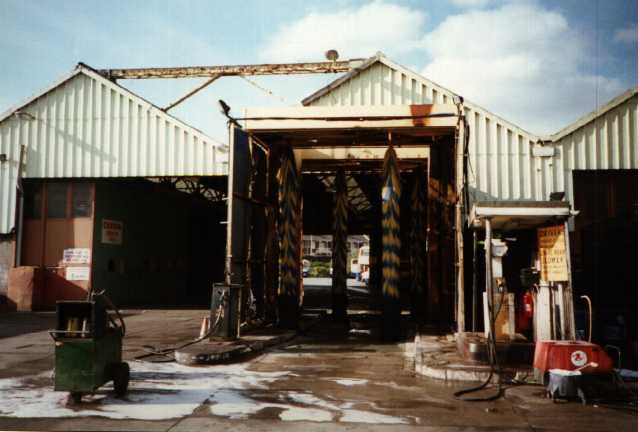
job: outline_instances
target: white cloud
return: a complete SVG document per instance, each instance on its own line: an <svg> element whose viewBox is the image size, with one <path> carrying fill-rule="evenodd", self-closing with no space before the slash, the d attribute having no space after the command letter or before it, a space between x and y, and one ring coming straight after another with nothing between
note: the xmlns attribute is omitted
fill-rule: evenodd
<svg viewBox="0 0 638 432"><path fill-rule="evenodd" d="M553 133L622 91L620 80L585 72L592 69L593 51L586 36L573 29L561 13L547 8L533 0L500 2L491 9L468 8L446 17L435 29L427 29L425 12L385 2L376 2L359 7L350 7L330 13L311 13L279 28L265 46L264 57L270 61L287 61L317 59L327 49L336 48L343 58L368 56L380 50L392 58L405 59L412 64L422 61L425 67L419 66L423 75L529 131L539 134ZM451 0L466 6L482 6L497 3L490 0Z"/></svg>
<svg viewBox="0 0 638 432"><path fill-rule="evenodd" d="M337 49L341 58L368 57L379 51L391 51L396 54L413 50L419 43L426 18L425 14L415 9L383 2L374 2L357 8L348 8L340 11L328 13L313 12L290 24L280 27L267 42L263 57L269 61L299 61L323 59L323 53L329 49Z"/></svg>
<svg viewBox="0 0 638 432"><path fill-rule="evenodd" d="M490 2L491 4L491 0L450 0L452 4L453 4L458 7L467 8L481 8L487 6Z"/></svg>
<svg viewBox="0 0 638 432"><path fill-rule="evenodd" d="M617 42L621 42L634 43L638 42L638 25L635 25L622 29L617 30L614 35L614 40Z"/></svg>
<svg viewBox="0 0 638 432"><path fill-rule="evenodd" d="M432 60L422 71L423 75L533 132L541 134L555 132L579 116L594 109L596 101L603 102L622 90L619 81L583 72L586 58L591 57L585 37L571 29L568 22L560 13L548 10L535 3L526 2L508 4L493 10L471 10L458 15L448 17L434 30L424 37L425 47Z"/></svg>

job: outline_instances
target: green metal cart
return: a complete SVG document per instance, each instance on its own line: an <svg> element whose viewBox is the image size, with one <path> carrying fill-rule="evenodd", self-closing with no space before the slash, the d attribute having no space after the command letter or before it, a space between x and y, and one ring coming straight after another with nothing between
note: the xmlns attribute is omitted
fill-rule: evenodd
<svg viewBox="0 0 638 432"><path fill-rule="evenodd" d="M125 331L125 326L120 314L116 311L119 318L119 324L107 313L106 304L112 305L103 296L94 296L88 301L61 301L56 303L57 327L49 332L55 342L55 368L54 391L70 391L71 400L75 403L81 402L82 395L93 393L101 386L112 380L116 396L121 397L127 393L130 372L128 364L122 361L122 341Z"/></svg>

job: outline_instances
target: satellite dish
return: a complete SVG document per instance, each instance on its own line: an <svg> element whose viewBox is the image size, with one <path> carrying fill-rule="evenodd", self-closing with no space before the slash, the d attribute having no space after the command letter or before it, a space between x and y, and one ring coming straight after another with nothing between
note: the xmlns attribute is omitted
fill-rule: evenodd
<svg viewBox="0 0 638 432"><path fill-rule="evenodd" d="M332 49L325 52L325 57L330 61L336 61L339 57L339 55L337 51L333 49Z"/></svg>

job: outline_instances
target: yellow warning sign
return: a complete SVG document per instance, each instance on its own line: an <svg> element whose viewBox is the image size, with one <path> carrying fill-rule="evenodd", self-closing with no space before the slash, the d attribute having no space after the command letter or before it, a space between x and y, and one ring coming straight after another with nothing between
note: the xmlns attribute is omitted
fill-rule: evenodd
<svg viewBox="0 0 638 432"><path fill-rule="evenodd" d="M568 274L567 255L564 225L557 225L537 229L538 247L538 251L541 269L541 280L556 282L569 280Z"/></svg>

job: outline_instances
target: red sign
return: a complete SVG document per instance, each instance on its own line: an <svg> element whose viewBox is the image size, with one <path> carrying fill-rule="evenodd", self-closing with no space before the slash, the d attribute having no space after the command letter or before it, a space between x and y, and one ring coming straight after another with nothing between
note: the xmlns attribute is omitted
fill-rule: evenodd
<svg viewBox="0 0 638 432"><path fill-rule="evenodd" d="M104 219L102 221L102 236L101 241L105 244L110 244L121 245L123 238L123 223L119 221Z"/></svg>

